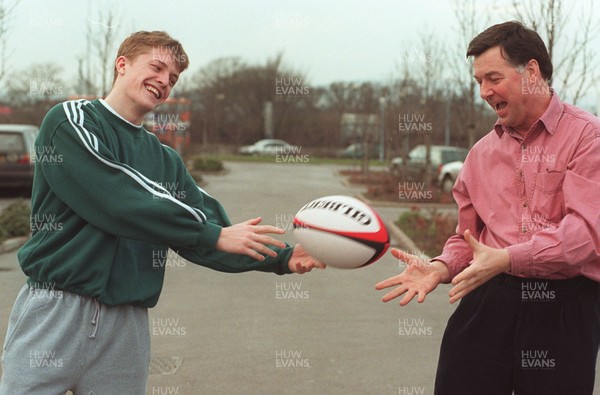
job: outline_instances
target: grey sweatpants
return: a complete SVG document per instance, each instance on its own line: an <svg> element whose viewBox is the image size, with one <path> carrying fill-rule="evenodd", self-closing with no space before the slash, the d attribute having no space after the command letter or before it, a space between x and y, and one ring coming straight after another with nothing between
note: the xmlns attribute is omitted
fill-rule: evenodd
<svg viewBox="0 0 600 395"><path fill-rule="evenodd" d="M0 395L63 395L70 389L74 395L103 394L120 394L141 395L145 393L150 357L150 339L147 309L130 305L108 306L100 303L93 299L54 289L50 284L39 284L35 287L24 286L17 297L11 313L3 349L2 362L3 375L0 384Z"/></svg>

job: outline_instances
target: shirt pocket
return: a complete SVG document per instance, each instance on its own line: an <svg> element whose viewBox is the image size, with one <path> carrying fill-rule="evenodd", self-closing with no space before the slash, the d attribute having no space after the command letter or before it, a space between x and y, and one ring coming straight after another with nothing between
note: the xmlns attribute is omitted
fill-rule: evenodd
<svg viewBox="0 0 600 395"><path fill-rule="evenodd" d="M536 213L543 219L549 222L559 223L564 215L564 205L563 184L566 172L561 171L546 172L534 173L533 191L531 208L532 212Z"/></svg>

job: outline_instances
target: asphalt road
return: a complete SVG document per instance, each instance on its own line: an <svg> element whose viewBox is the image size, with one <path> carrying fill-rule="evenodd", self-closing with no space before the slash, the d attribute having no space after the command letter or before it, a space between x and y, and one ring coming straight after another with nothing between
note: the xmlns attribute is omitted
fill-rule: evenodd
<svg viewBox="0 0 600 395"><path fill-rule="evenodd" d="M194 265L170 255L165 285L159 305L150 312L150 328L152 335L152 362L147 394L345 394L431 394L440 342L446 322L454 307L447 302L448 286L440 286L423 304L400 307L395 303L381 303L382 292L375 291L374 283L401 272L401 266L389 253L370 267L354 270L329 269L302 275L280 276L264 273L224 274ZM261 215L265 222L290 229L292 216L303 204L317 197L333 194L354 194L357 190L344 185L334 166L272 163L268 164L227 163L229 172L224 175L207 177L206 190L223 203L233 221L237 222ZM23 279L13 254L0 255L0 336L4 338L8 314ZM380 210L386 220L393 220L398 213L390 207ZM286 234L283 239L293 244L292 234Z"/></svg>

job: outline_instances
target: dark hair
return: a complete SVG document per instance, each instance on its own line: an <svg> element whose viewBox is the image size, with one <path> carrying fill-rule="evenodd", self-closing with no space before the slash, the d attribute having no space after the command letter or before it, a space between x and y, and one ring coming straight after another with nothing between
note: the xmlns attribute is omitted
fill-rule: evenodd
<svg viewBox="0 0 600 395"><path fill-rule="evenodd" d="M553 69L552 63L546 47L542 39L535 31L524 26L521 22L516 21L512 21L494 25L488 28L473 39L469 44L467 51L466 56L478 56L490 48L496 46L500 46L501 52L505 57L509 63L515 66L526 65L532 58L538 62L543 79L551 80Z"/></svg>

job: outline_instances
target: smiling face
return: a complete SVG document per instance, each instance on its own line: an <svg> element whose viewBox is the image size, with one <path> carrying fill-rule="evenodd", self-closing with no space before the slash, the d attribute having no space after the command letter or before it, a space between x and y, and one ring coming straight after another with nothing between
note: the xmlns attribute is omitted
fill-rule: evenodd
<svg viewBox="0 0 600 395"><path fill-rule="evenodd" d="M494 46L474 58L474 76L480 87L480 95L491 107L496 113L502 125L513 128L521 134L526 134L532 124L542 115L549 96L549 89L543 90L545 94L541 94L539 89L532 90L532 86L539 86L539 81L543 81L536 61L532 60L524 66L518 68L508 62L503 55L500 46Z"/></svg>
<svg viewBox="0 0 600 395"><path fill-rule="evenodd" d="M151 111L157 106L167 99L179 76L179 72L178 65L174 62L170 56L159 56L160 51L148 51L137 56L133 59L129 59L123 56L116 59L116 68L118 73L118 77L116 82L129 101L132 110L139 114L143 115Z"/></svg>

